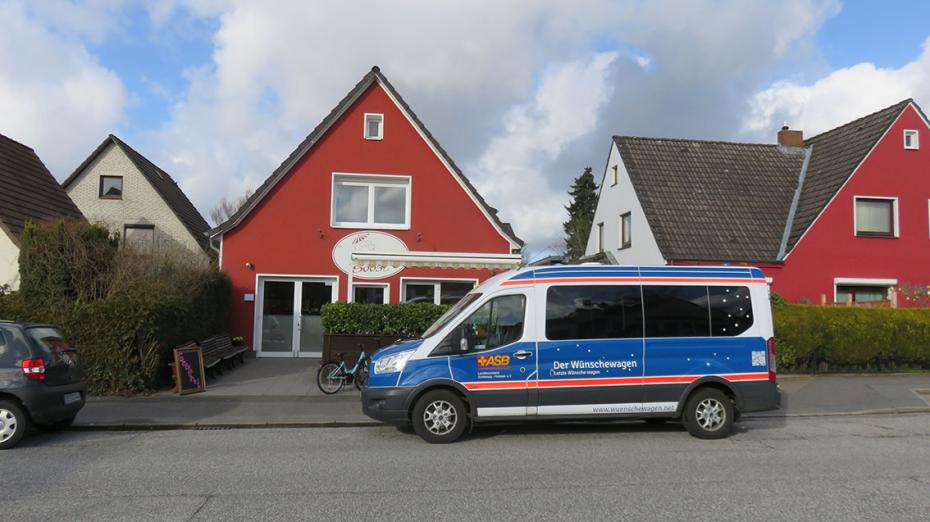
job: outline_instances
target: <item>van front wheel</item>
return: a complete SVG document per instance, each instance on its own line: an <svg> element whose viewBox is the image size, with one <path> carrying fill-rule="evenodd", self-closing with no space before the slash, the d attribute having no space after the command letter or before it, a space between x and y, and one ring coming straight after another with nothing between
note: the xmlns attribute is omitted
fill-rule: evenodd
<svg viewBox="0 0 930 522"><path fill-rule="evenodd" d="M464 403L458 395L448 390L436 390L424 394L416 403L413 409L411 418L414 431L426 441L430 443L451 443L461 437L465 430L467 421Z"/></svg>
<svg viewBox="0 0 930 522"><path fill-rule="evenodd" d="M689 399L684 409L683 416L684 425L692 436L703 439L718 439L726 437L731 433L734 424L735 412L732 402L722 391L714 388L703 388L694 393Z"/></svg>

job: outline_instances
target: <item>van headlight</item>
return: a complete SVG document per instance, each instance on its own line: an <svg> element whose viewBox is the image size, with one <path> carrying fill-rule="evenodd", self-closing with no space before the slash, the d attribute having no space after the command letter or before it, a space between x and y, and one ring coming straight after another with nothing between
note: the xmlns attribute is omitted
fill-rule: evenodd
<svg viewBox="0 0 930 522"><path fill-rule="evenodd" d="M412 355L415 350L408 350L383 357L378 359L375 363L374 372L378 374L389 373L396 373L403 370L408 360Z"/></svg>

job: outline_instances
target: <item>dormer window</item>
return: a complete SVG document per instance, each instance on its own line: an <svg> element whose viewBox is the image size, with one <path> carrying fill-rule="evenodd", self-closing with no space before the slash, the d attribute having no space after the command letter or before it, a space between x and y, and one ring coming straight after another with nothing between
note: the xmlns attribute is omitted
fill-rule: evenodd
<svg viewBox="0 0 930 522"><path fill-rule="evenodd" d="M919 150L919 134L917 130L904 130L904 148L910 150Z"/></svg>
<svg viewBox="0 0 930 522"><path fill-rule="evenodd" d="M364 116L364 137L368 140L383 140L383 128L384 118L383 114L366 113Z"/></svg>

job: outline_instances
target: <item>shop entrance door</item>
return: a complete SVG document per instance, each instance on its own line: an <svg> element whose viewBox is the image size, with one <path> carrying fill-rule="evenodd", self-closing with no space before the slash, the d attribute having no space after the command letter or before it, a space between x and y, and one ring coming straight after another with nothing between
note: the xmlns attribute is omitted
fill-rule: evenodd
<svg viewBox="0 0 930 522"><path fill-rule="evenodd" d="M256 354L260 357L320 357L322 353L323 333L320 311L323 304L336 301L337 297L335 278L294 278L264 277L260 276L258 285L256 342L257 348Z"/></svg>

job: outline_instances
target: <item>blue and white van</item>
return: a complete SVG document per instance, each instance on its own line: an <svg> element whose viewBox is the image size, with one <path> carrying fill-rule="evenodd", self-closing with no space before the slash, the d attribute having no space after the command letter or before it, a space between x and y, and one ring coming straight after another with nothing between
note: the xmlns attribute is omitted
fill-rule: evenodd
<svg viewBox="0 0 930 522"><path fill-rule="evenodd" d="M362 392L363 412L374 419L411 426L426 441L437 443L452 442L461 436L471 423L540 419L619 419L640 418L654 423L680 418L691 434L702 439L727 437L739 413L778 408L779 396L775 372L773 328L768 285L760 269L747 267L639 267L587 265L528 267L497 275L470 292L416 340L400 342L374 354L368 387Z"/></svg>

